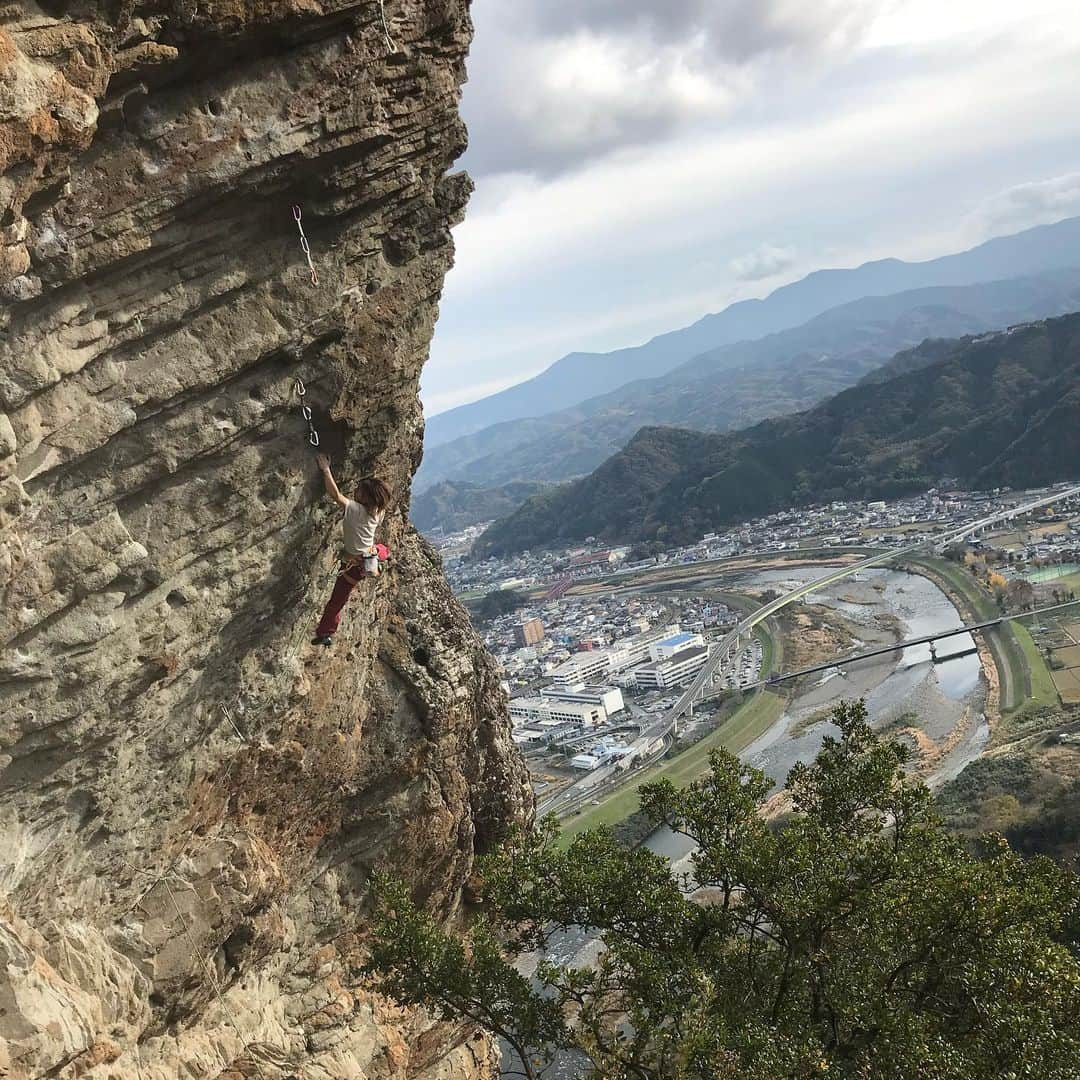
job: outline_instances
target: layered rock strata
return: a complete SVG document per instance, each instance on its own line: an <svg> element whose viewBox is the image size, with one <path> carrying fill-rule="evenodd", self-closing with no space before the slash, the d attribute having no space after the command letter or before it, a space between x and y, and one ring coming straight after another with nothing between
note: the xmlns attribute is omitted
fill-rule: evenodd
<svg viewBox="0 0 1080 1080"><path fill-rule="evenodd" d="M0 5L0 641L0 1075L69 1078L453 1078L491 1075L493 1048L474 1031L390 1007L360 983L369 874L378 865L405 876L444 918L455 917L477 853L531 811L524 771L509 738L497 674L445 584L437 557L407 524L408 489L423 437L417 386L469 181L446 172L465 144L456 106L470 30L466 0L45 0ZM344 479L377 470L397 493L387 528L392 570L357 590L331 652L307 643L332 581L339 524L318 480L297 381L322 444ZM299 205L318 280L313 284L291 207Z"/></svg>

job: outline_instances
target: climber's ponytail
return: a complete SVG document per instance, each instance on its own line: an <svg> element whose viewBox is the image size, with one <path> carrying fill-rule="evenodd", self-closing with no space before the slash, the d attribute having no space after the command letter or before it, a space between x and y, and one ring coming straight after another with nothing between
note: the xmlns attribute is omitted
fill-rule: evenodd
<svg viewBox="0 0 1080 1080"><path fill-rule="evenodd" d="M373 514L385 511L391 500L391 491L388 485L380 479L373 477L365 477L358 482L354 495L355 500Z"/></svg>

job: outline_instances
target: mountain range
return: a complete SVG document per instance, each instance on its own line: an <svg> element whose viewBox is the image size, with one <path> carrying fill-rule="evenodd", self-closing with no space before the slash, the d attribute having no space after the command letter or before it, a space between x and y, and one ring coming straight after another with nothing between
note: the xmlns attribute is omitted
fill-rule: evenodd
<svg viewBox="0 0 1080 1080"><path fill-rule="evenodd" d="M540 494L488 530L476 546L479 553L502 554L553 543L577 541L593 535L614 541L657 540L675 544L699 538L703 532L790 506L844 499L890 498L954 481L975 488L1037 485L1075 475L1080 461L1080 313L994 333L971 336L949 343L935 341L898 355L886 368L809 410L722 435L653 426L639 431L625 447L587 477Z"/></svg>
<svg viewBox="0 0 1080 1080"><path fill-rule="evenodd" d="M953 338L1080 309L1080 269L1063 269L1032 276L972 285L929 287L890 295L865 297L828 310L798 327L704 352L660 377L631 381L615 390L552 414L498 424L426 452L423 472L435 505L456 506L460 514L432 520L448 528L472 523L460 496L465 483L476 512L514 497L502 485L566 480L588 473L624 446L642 426L669 425L708 431L728 430L804 409L852 385L901 350L931 338Z"/></svg>
<svg viewBox="0 0 1080 1080"><path fill-rule="evenodd" d="M503 422L537 417L574 406L637 379L658 377L697 356L727 344L758 338L800 325L830 309L867 296L881 296L934 286L962 285L1036 275L1050 269L1077 265L1076 251L1080 250L1080 217L1038 227L1007 237L995 238L968 251L923 262L883 259L852 269L820 270L763 298L740 301L685 328L658 336L643 345L607 353L571 353L535 377L501 392L429 418L424 442L429 453L439 446ZM423 471L417 479L426 487L449 474L433 475Z"/></svg>

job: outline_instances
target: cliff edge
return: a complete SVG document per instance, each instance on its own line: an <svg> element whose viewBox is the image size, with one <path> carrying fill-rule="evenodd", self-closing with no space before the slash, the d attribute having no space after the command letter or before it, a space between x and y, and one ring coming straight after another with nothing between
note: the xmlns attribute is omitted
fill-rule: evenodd
<svg viewBox="0 0 1080 1080"><path fill-rule="evenodd" d="M525 773L510 739L497 674L443 580L439 560L408 524L408 486L421 452L423 421L416 390L469 181L445 173L465 145L457 104L470 31L467 0L30 0L0 5L0 951L0 1075L23 1077L426 1080L491 1076L494 1050L478 1032L391 1007L360 986L366 888L376 865L399 873L448 920L455 917L477 853L532 810ZM390 479L397 498L387 527L392 569L356 592L332 651L307 643L333 580L339 514L322 496L299 389L342 482L373 470ZM319 284L312 283L292 206L298 206Z"/></svg>

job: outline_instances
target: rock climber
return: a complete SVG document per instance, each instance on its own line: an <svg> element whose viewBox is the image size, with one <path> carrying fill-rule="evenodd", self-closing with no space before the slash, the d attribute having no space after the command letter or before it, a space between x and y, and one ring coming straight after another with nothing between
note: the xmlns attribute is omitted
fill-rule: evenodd
<svg viewBox="0 0 1080 1080"><path fill-rule="evenodd" d="M330 646L339 625L342 610L354 589L364 578L378 576L380 563L388 557L387 548L375 543L376 531L383 520L391 497L391 490L383 480L373 477L360 479L351 499L342 494L335 481L328 458L320 453L317 460L327 494L344 510L343 520L344 548L339 574L311 644Z"/></svg>

